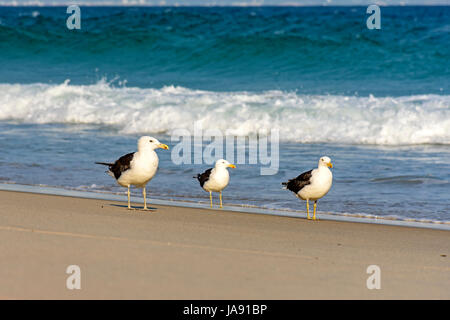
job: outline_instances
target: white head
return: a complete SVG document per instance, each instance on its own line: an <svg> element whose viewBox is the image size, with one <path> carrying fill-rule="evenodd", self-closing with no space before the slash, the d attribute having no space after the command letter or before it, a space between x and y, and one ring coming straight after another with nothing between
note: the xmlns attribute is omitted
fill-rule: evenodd
<svg viewBox="0 0 450 320"><path fill-rule="evenodd" d="M138 139L138 151L149 150L154 150L158 148L161 148L167 150L169 149L167 145L161 143L155 138L148 136L144 136Z"/></svg>
<svg viewBox="0 0 450 320"><path fill-rule="evenodd" d="M228 167L232 168L236 168L236 166L228 162L229 161L222 159L218 159L220 160L217 160L215 164L215 168L224 168L226 169Z"/></svg>
<svg viewBox="0 0 450 320"><path fill-rule="evenodd" d="M324 156L320 158L319 161L318 165L319 167L324 166L331 168L333 167L332 162L331 164L331 159L329 157L325 156Z"/></svg>

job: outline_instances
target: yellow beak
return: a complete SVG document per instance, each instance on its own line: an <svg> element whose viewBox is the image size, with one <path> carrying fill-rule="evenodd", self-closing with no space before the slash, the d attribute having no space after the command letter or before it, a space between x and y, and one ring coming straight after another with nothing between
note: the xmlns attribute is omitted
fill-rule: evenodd
<svg viewBox="0 0 450 320"><path fill-rule="evenodd" d="M229 164L228 167L233 168L233 169L237 167L233 164Z"/></svg>
<svg viewBox="0 0 450 320"><path fill-rule="evenodd" d="M333 164L332 163L328 163L327 165L329 168L333 168Z"/></svg>
<svg viewBox="0 0 450 320"><path fill-rule="evenodd" d="M162 143L158 145L158 147L163 149L168 150L169 148L166 144L162 144Z"/></svg>

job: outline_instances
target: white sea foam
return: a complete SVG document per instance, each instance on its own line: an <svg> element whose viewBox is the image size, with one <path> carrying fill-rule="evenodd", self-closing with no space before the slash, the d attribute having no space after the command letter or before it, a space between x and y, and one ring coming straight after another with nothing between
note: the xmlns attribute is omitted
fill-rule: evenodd
<svg viewBox="0 0 450 320"><path fill-rule="evenodd" d="M192 131L195 122L200 120L203 129L216 128L238 136L269 133L272 128L280 129L281 140L306 143L317 142L400 145L433 143L450 144L450 95L421 95L398 97L365 97L318 95L303 95L295 92L269 91L256 93L250 92L212 92L169 86L157 89L114 87L103 81L96 84L83 86L66 83L58 85L36 84L0 84L0 120L15 120L33 123L77 123L105 125L115 127L121 133L131 134L152 133L164 133L171 134L173 130L183 128Z"/></svg>

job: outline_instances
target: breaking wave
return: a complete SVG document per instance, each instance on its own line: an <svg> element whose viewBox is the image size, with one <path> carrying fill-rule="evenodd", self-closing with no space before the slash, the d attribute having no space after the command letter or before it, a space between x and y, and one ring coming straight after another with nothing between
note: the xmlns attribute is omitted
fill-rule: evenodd
<svg viewBox="0 0 450 320"><path fill-rule="evenodd" d="M278 90L259 92L219 92L196 90L181 87L167 86L159 89L145 88L115 87L104 81L91 85L70 85L68 80L62 84L57 85L41 84L0 84L0 120L12 120L30 123L45 124L49 123L88 124L112 127L122 134L164 133L171 134L177 129L186 129L193 133L194 124L198 121L204 129L218 129L227 134L239 136L269 133L271 129L279 129L280 140L305 143L327 142L338 143L395 145L426 144L450 144L450 95L420 95L396 97L367 97L328 95L304 95L297 92L287 92Z"/></svg>

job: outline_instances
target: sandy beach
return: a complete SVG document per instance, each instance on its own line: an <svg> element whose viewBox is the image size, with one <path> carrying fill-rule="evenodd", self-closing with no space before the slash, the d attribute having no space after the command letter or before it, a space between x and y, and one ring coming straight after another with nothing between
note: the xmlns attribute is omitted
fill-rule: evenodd
<svg viewBox="0 0 450 320"><path fill-rule="evenodd" d="M127 211L123 202L46 195L5 191L0 192L0 299L7 299L417 299L450 299L450 231L325 220L314 222L303 219L214 210L151 205L153 211ZM66 289L66 267L77 264L81 270L81 290ZM369 276L366 272L368 265L378 265L381 270L381 289L367 290L366 281Z"/></svg>

